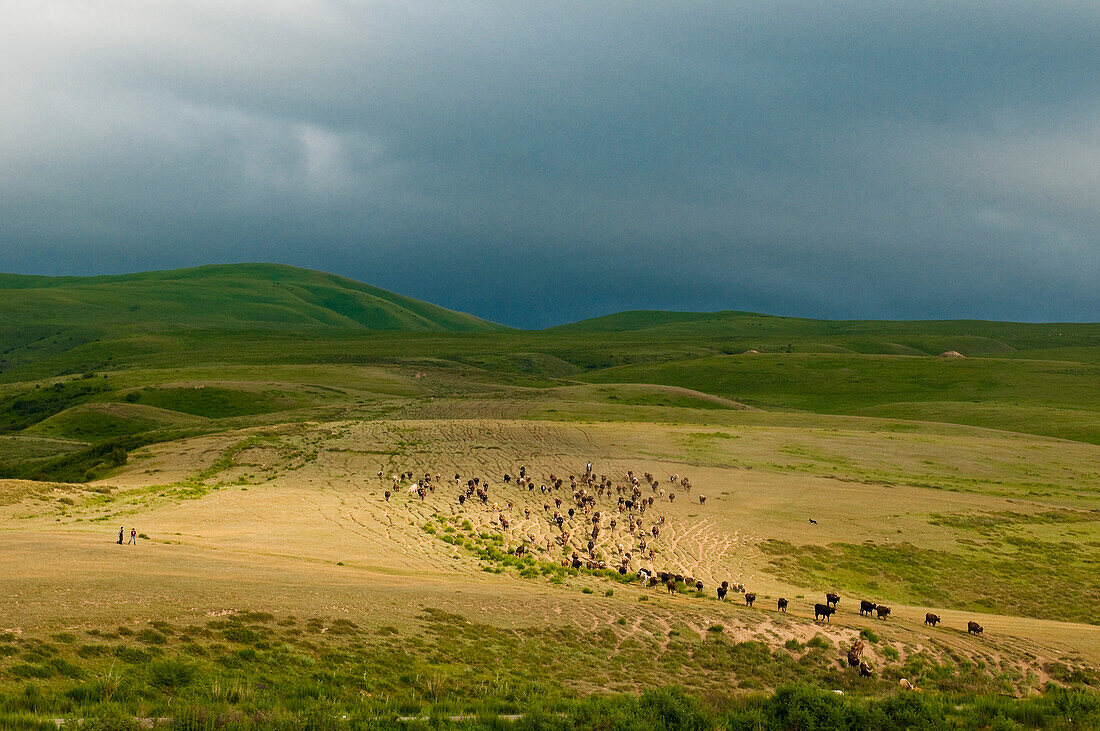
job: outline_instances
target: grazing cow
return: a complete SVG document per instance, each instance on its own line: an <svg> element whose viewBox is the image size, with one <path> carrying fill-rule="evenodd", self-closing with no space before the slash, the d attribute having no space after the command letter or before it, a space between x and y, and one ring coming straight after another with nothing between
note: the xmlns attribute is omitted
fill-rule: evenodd
<svg viewBox="0 0 1100 731"><path fill-rule="evenodd" d="M752 607L756 597L755 593L745 593L745 599L747 606Z"/></svg>
<svg viewBox="0 0 1100 731"><path fill-rule="evenodd" d="M699 502L701 505L705 504L706 500L706 496L700 494L699 498Z"/></svg>
<svg viewBox="0 0 1100 731"><path fill-rule="evenodd" d="M785 598L779 598L777 601L777 610L786 613L788 605L788 600Z"/></svg>
<svg viewBox="0 0 1100 731"><path fill-rule="evenodd" d="M861 677L873 677L873 669L866 661L861 661L859 665L859 672Z"/></svg>
<svg viewBox="0 0 1100 731"><path fill-rule="evenodd" d="M861 657L864 650L864 644L862 638L858 638L853 641L850 649L854 652Z"/></svg>
<svg viewBox="0 0 1100 731"><path fill-rule="evenodd" d="M984 628L978 623L973 621L968 621L968 633L977 635L982 633Z"/></svg>
<svg viewBox="0 0 1100 731"><path fill-rule="evenodd" d="M938 625L941 620L939 616L933 613L926 613L925 625L930 625L934 627Z"/></svg>
<svg viewBox="0 0 1100 731"><path fill-rule="evenodd" d="M675 594L677 589L677 585L674 578L670 578L667 580L666 587L669 594Z"/></svg>
<svg viewBox="0 0 1100 731"><path fill-rule="evenodd" d="M860 665L861 661L860 655L854 649L850 649L847 653L847 662L849 667L857 667Z"/></svg>
<svg viewBox="0 0 1100 731"><path fill-rule="evenodd" d="M831 616L836 610L835 608L830 606L827 604L816 603L815 606L815 621L819 621L823 617L831 623Z"/></svg>
<svg viewBox="0 0 1100 731"><path fill-rule="evenodd" d="M861 616L865 614L868 615L872 614L876 607L876 603L865 600L861 600L861 604L860 611Z"/></svg>
<svg viewBox="0 0 1100 731"><path fill-rule="evenodd" d="M391 495L391 491L387 490L386 490L384 494L385 496L385 500L388 502L390 499Z"/></svg>
<svg viewBox="0 0 1100 731"><path fill-rule="evenodd" d="M696 590L700 592L702 592L704 587L703 581L699 580L698 579L695 583Z"/></svg>
<svg viewBox="0 0 1100 731"><path fill-rule="evenodd" d="M722 586L717 587L717 593L718 599L724 601L726 597L728 591L728 587Z"/></svg>
<svg viewBox="0 0 1100 731"><path fill-rule="evenodd" d="M840 600L840 596L834 593L827 593L826 595L827 603L834 607L834 609Z"/></svg>
<svg viewBox="0 0 1100 731"><path fill-rule="evenodd" d="M891 609L887 606L882 605L878 605L875 610L877 615L877 619L885 619L891 614Z"/></svg>

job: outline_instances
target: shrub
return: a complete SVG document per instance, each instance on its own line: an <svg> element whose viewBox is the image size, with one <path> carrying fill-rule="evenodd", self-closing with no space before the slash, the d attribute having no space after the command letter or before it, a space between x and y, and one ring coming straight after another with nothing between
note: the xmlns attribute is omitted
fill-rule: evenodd
<svg viewBox="0 0 1100 731"><path fill-rule="evenodd" d="M160 660L149 665L148 671L150 684L162 690L176 690L190 684L196 676L196 668L191 664L178 658Z"/></svg>

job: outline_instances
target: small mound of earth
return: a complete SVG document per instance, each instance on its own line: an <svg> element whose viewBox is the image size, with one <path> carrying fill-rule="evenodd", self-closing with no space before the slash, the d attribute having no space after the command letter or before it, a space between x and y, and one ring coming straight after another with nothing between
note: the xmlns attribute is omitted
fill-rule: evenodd
<svg viewBox="0 0 1100 731"><path fill-rule="evenodd" d="M944 352L940 354L940 357L951 358L964 358L965 356L958 352L959 351L950 350Z"/></svg>

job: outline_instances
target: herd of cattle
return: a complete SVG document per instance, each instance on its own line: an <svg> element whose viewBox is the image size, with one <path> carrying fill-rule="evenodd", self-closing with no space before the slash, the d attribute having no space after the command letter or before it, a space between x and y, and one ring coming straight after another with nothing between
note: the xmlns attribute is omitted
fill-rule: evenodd
<svg viewBox="0 0 1100 731"><path fill-rule="evenodd" d="M651 587L663 582L670 594L678 593L681 587L694 588L701 593L704 588L703 582L687 577L661 572L651 575L644 569L639 571L639 578ZM814 604L815 621L831 621L831 617L837 610L841 597L834 593L826 593L826 603L818 603ZM892 609L888 606L865 600L861 600L860 616L875 616L883 621L890 616ZM724 601L731 588L743 593L746 605L753 608L756 598L755 593L747 592L742 584L730 584L727 580L717 587L717 598ZM925 615L925 624L934 627L941 623L939 615L929 612ZM981 624L969 620L967 630L969 634L982 634L984 630ZM789 603L788 598L777 598L777 611L786 613Z"/></svg>
<svg viewBox="0 0 1100 731"><path fill-rule="evenodd" d="M632 572L648 587L664 586L671 595L682 590L704 592L704 582L692 577L646 567L654 561L665 516L652 514L656 502L674 502L677 488L689 494L692 487L689 478L670 474L665 484L646 471L640 476L629 470L618 484L606 475L595 475L590 461L583 475L565 478L549 475L547 482L537 481L521 466L517 475L503 474L502 484L527 494L525 498L545 501L541 512L518 506L514 499L505 499L505 508L491 499L489 479L468 478L464 487L459 473L454 475L454 485L460 489L457 498L460 509L470 502L491 510L489 521L507 532L515 520L546 521L554 538L537 538L533 532L514 532L521 542L512 550L517 556L540 551L549 554L561 548L563 567L613 570L624 576ZM428 473L417 479L411 471L392 475L393 490L384 490L387 503L404 481L409 480L408 494L422 500L444 483L441 475ZM753 607L757 594L747 591L743 584L724 581L716 588L718 599L725 601L730 591L742 594L747 606ZM830 621L840 602L840 595L827 593L825 603L814 604L815 621ZM860 606L860 616L873 616L885 621L891 614L890 607L862 599ZM862 660L862 642L857 642L848 653L848 663L866 675L871 671ZM938 615L928 612L924 623L935 628L941 621ZM982 634L983 626L970 620L966 631L971 634ZM785 613L789 605L787 598L777 599L777 610ZM699 505L706 505L706 496L698 495ZM614 501L600 509L599 502ZM644 495L643 485L649 488L651 494ZM599 540L606 527L609 533ZM609 562L601 556L611 554ZM380 481L385 471L378 471Z"/></svg>
<svg viewBox="0 0 1100 731"><path fill-rule="evenodd" d="M551 474L545 480L537 480L522 466L515 475L505 473L499 483L491 487L489 478L469 477L463 486L461 474L454 475L459 510L479 505L489 513L487 520L520 541L514 550L518 555L564 553L562 563L579 568L615 570L626 575L655 560L665 517L657 513L663 503L675 503L678 491L690 494L693 487L689 478L674 474L662 480L647 472L640 474L628 471L618 480L594 473L590 462L583 474L561 477ZM423 501L445 483L441 474L427 473L418 478L410 471L392 475L393 488L383 491L387 502L408 482L406 493ZM699 506L706 506L706 496L696 495ZM531 506L530 502L542 502L542 509ZM379 479L384 480L384 470L379 470ZM504 494L494 500L502 486Z"/></svg>

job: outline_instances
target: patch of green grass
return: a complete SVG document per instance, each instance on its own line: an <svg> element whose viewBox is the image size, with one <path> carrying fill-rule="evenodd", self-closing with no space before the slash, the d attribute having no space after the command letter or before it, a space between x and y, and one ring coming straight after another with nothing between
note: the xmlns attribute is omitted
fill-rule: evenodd
<svg viewBox="0 0 1100 731"><path fill-rule="evenodd" d="M1100 547L1078 542L1045 540L1012 535L959 546L952 551L923 548L907 543L882 545L869 543L859 545L836 543L827 546L797 545L773 539L760 544L777 576L795 583L835 585L845 591L877 599L1058 620L1100 624L1100 574L1095 568L1100 562ZM1051 602L1050 597L1075 597L1071 602Z"/></svg>
<svg viewBox="0 0 1100 731"><path fill-rule="evenodd" d="M649 393L625 395L612 392L603 396L609 403L621 405L636 406L647 406L719 410L731 408L719 401L688 395L669 393Z"/></svg>
<svg viewBox="0 0 1100 731"><path fill-rule="evenodd" d="M850 354L797 354L709 357L678 361L631 365L584 375L585 380L603 383L620 382L661 384L683 387L768 408L797 409L829 414L900 416L881 409L907 403L909 410L902 418L934 420L1047 435L1100 443L1100 391L1092 386L1100 380L1100 365L1077 364L1072 368L1039 361L984 358L952 359ZM1045 410L1010 415L1003 410L1038 406ZM920 405L952 404L947 414Z"/></svg>
<svg viewBox="0 0 1100 731"><path fill-rule="evenodd" d="M210 386L171 388L159 387L145 388L135 392L139 395L126 401L144 404L171 411L215 419L268 413L286 408L293 403L286 400L285 395L229 389Z"/></svg>

